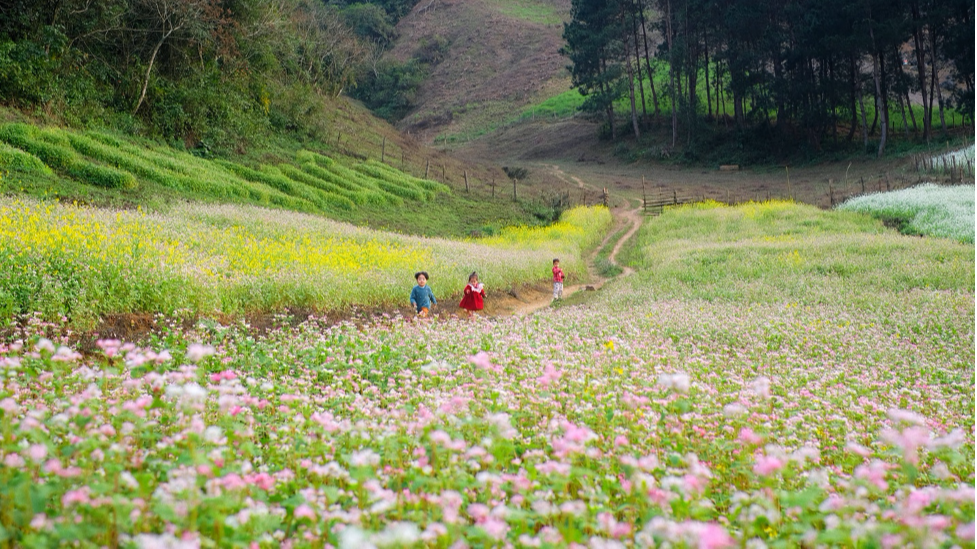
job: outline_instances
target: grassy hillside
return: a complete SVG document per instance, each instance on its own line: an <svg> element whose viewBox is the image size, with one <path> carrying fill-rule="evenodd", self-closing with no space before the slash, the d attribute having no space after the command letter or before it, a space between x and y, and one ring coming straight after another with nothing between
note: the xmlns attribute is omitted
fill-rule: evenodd
<svg viewBox="0 0 977 549"><path fill-rule="evenodd" d="M74 130L33 124L14 111L3 111L6 118L20 121L0 124L0 192L58 199L64 201L118 207L139 207L156 212L184 200L258 205L316 214L352 223L416 234L462 236L477 232L492 232L504 226L541 223L557 215L540 204L539 194L520 193L523 201L511 201L511 194L500 193L493 199L490 182L506 180L501 170L461 162L422 147L354 105L341 101L329 124L336 129L336 140L328 143L316 140L300 141L281 133L223 158L197 149L190 151L158 141L136 138L105 130Z"/></svg>
<svg viewBox="0 0 977 549"><path fill-rule="evenodd" d="M526 105L567 88L566 60L557 53L562 45L562 23L569 16L570 0L473 0L461 2L422 3L398 23L399 38L387 58L398 62L430 57L420 44L441 44L439 57L432 63L427 76L418 88L413 109L398 125L429 141L440 135L473 136L481 129L508 118Z"/></svg>

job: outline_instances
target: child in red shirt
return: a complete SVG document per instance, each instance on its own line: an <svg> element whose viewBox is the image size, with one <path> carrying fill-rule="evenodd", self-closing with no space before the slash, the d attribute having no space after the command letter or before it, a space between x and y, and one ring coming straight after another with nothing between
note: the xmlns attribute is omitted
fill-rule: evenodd
<svg viewBox="0 0 977 549"><path fill-rule="evenodd" d="M484 286L479 282L477 272L472 272L469 277L468 282L464 290L464 296L459 306L467 312L469 319L473 316L474 312L482 310L484 301L485 293Z"/></svg>
<svg viewBox="0 0 977 549"><path fill-rule="evenodd" d="M564 274L560 266L560 260L557 258L553 260L553 266L552 270L553 276L553 298L554 300L562 298Z"/></svg>

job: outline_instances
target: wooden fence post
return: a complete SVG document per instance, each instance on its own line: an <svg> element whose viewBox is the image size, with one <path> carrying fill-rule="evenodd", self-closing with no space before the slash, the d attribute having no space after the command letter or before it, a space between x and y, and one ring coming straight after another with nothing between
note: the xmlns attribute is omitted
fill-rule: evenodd
<svg viewBox="0 0 977 549"><path fill-rule="evenodd" d="M491 186L492 190L492 198L494 199L495 196L496 182L495 178L493 177Z"/></svg>
<svg viewBox="0 0 977 549"><path fill-rule="evenodd" d="M442 183L446 183L446 169L445 164L442 164Z"/></svg>
<svg viewBox="0 0 977 549"><path fill-rule="evenodd" d="M470 189L468 175L467 170L465 170L464 173L464 177L466 189L466 192L470 193Z"/></svg>
<svg viewBox="0 0 977 549"><path fill-rule="evenodd" d="M833 185L833 179L829 178L828 182L829 198L829 202L830 206L834 207Z"/></svg>
<svg viewBox="0 0 977 549"><path fill-rule="evenodd" d="M381 151L381 163L385 163L385 154L386 136L383 136L382 146Z"/></svg>
<svg viewBox="0 0 977 549"><path fill-rule="evenodd" d="M425 173L424 178L427 179L429 178L430 158L428 158L426 164Z"/></svg>
<svg viewBox="0 0 977 549"><path fill-rule="evenodd" d="M517 179L513 178L513 201L517 201L517 196L516 187Z"/></svg>
<svg viewBox="0 0 977 549"><path fill-rule="evenodd" d="M642 195L643 213L647 214L647 199L646 195L645 176L642 176Z"/></svg>

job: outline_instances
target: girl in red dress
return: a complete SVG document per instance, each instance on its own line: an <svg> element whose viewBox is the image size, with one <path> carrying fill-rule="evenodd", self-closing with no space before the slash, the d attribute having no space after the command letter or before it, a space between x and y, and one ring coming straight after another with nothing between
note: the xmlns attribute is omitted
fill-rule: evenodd
<svg viewBox="0 0 977 549"><path fill-rule="evenodd" d="M472 272L469 277L468 282L464 290L464 296L459 305L462 309L466 310L469 318L473 316L475 311L479 311L483 309L483 302L485 295L484 285L479 282L477 272Z"/></svg>

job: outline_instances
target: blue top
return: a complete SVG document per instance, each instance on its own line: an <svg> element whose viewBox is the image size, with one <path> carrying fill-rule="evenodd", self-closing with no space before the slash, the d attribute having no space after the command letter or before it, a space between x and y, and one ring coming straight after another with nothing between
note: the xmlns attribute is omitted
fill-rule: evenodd
<svg viewBox="0 0 977 549"><path fill-rule="evenodd" d="M430 287L426 285L424 286L416 285L413 289L410 295L410 302L415 306L418 312L422 307L426 307L430 309L432 301L435 305L437 302Z"/></svg>

